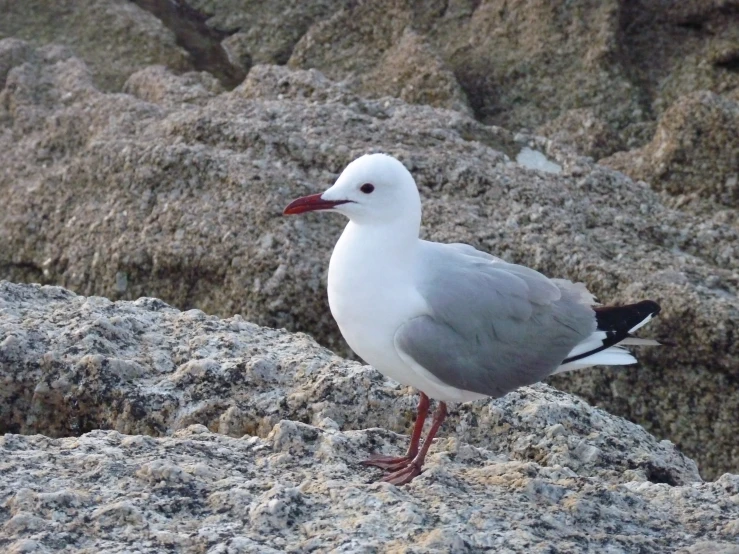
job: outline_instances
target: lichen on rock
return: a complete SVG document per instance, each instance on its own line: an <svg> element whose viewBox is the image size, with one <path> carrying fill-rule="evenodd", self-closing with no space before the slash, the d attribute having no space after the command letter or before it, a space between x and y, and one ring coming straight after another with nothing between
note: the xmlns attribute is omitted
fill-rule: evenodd
<svg viewBox="0 0 739 554"><path fill-rule="evenodd" d="M404 488L376 482L377 472L358 463L372 451L392 453L405 449L414 399L406 389L386 379L370 367L339 358L304 335L260 327L237 317L222 319L194 310L182 312L152 298L114 302L96 297L81 297L61 288L0 282L0 376L3 382L0 494L0 546L10 553L70 548L80 552L157 552L167 548L185 552L273 552L299 550L418 548L431 552L495 550L528 553L545 544L571 552L612 551L662 552L666 549L719 547L737 539L739 477L727 474L711 484L700 480L696 464L667 441L658 441L640 427L544 385L523 388L503 398L467 404L456 409L432 449L426 472Z"/></svg>

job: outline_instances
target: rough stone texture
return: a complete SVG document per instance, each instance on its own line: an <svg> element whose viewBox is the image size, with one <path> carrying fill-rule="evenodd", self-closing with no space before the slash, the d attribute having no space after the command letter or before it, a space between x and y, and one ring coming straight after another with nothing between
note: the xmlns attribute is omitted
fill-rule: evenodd
<svg viewBox="0 0 739 554"><path fill-rule="evenodd" d="M384 52L373 69L367 72L357 71L355 79L348 79L348 83L367 97L393 96L410 103L421 104L453 109L472 114L466 97L453 74L447 67L432 47L418 33L406 28L396 43Z"/></svg>
<svg viewBox="0 0 739 554"><path fill-rule="evenodd" d="M338 79L374 68L381 53L395 46L407 27L424 35L457 77L479 119L512 129L537 127L574 109L591 108L611 133L616 131L629 147L640 146L651 137L655 118L680 95L705 88L721 93L736 89L739 81L735 68L739 54L739 10L735 1L679 2L674 0L634 2L580 0L565 2L538 0L440 3L440 2L385 1L353 3L329 19L312 26L296 46L290 63L302 67L315 67Z"/></svg>
<svg viewBox="0 0 739 554"><path fill-rule="evenodd" d="M261 3L205 0L194 0L193 5L211 16L207 23L223 32L236 33L223 42L236 59L252 57L261 63L290 63L293 67L318 68L331 78L343 80L362 97L392 95L413 103L421 103L468 111L470 104L479 120L517 130L523 126L574 148L578 152L598 159L626 149L634 149L663 140L654 134L657 119L669 120L685 103L683 97L705 90L739 102L739 4L736 0L654 1L622 2L618 0L553 2L546 0L471 2L422 2L389 0L368 2L280 2L265 10ZM687 186L710 190L735 186L732 174L715 186L726 156L715 157L702 146L686 147L687 160L660 156L658 169L647 167L631 172L631 164L652 166L650 155L641 163L642 150L622 156L619 168L638 178L646 178L659 189L674 190L680 177L689 174L712 175L709 187L693 180ZM737 128L703 117L686 110L686 117L699 117L701 121L678 124L680 128L702 128L707 136L725 135L729 145L739 145L739 138L725 131ZM686 163L699 170L685 172ZM679 106L665 114L675 101Z"/></svg>
<svg viewBox="0 0 739 554"><path fill-rule="evenodd" d="M4 281L0 283L0 359L3 385L0 415L3 431L27 434L41 433L54 437L74 436L97 429L110 429L127 434L166 435L194 424L206 425L211 431L236 437L247 434L265 437L283 419L342 430L378 427L404 432L411 426L416 401L407 388L390 381L370 367L339 358L306 335L260 327L237 316L223 320L196 310L182 312L154 298L115 302L101 297L81 297L59 287L14 284ZM659 442L637 425L587 405L584 401L542 385L532 388L523 388L501 399L460 405L445 426L458 438L497 451L515 451L520 458L548 465L566 465L586 476L617 478L623 471L636 478L677 485L700 481L696 465L667 441ZM535 433L538 426L548 432L533 443L522 438Z"/></svg>
<svg viewBox="0 0 739 554"><path fill-rule="evenodd" d="M312 27L296 46L288 63L291 67L317 68L334 80L345 80L356 91L365 97L396 96L410 102L469 111L467 100L453 73L423 36L412 29L411 22L413 15L404 2L361 2L339 11L332 17Z"/></svg>
<svg viewBox="0 0 739 554"><path fill-rule="evenodd" d="M587 108L570 110L534 130L536 134L545 136L559 143L569 146L577 152L597 160L613 152L617 152L623 149L623 142L617 133L606 123L595 115L594 110Z"/></svg>
<svg viewBox="0 0 739 554"><path fill-rule="evenodd" d="M735 94L739 85L739 3L735 0L638 0L634 2L623 3L622 20L622 50L633 70L632 79L647 90L652 102L653 113L658 116L679 98L695 91L709 90L719 94Z"/></svg>
<svg viewBox="0 0 739 554"><path fill-rule="evenodd" d="M498 552L635 552L714 552L735 543L739 534L739 476L727 474L711 484L701 482L696 465L666 441L659 442L642 428L543 385L523 388L501 399L466 404L455 411L432 448L426 472L405 489L373 482L379 473L358 464L368 451L397 452L406 447L407 437L394 433L408 429L414 398L369 367L340 359L305 336L259 327L237 316L222 320L195 310L180 312L153 298L114 303L101 297L79 297L62 288L0 283L0 424L4 430L78 436L59 438L6 434L0 441L0 545L6 552L43 552L67 548L79 552L158 552L165 548L185 552L266 552L307 550L465 552L493 549Z"/></svg>
<svg viewBox="0 0 739 554"><path fill-rule="evenodd" d="M170 79L171 74L168 69L162 66L150 66L133 74L124 84L123 91L151 103L175 107L182 104L205 104L223 89L218 80L210 74L205 72L189 72L184 74L178 79Z"/></svg>
<svg viewBox="0 0 739 554"><path fill-rule="evenodd" d="M188 53L176 44L175 37L157 18L128 1L104 0L87 0L83 2L75 0L0 0L0 38L13 37L26 40L40 46L52 43L67 46L89 65L97 85L106 90L118 90L130 74L151 64L163 64L176 71L185 71L194 69Z"/></svg>
<svg viewBox="0 0 739 554"><path fill-rule="evenodd" d="M290 64L304 68L319 68L333 79L343 79L362 97L390 95L412 102L469 111L471 106L479 120L515 130L532 128L597 159L624 149L641 148L652 139L657 121L677 99L704 89L739 102L739 2L735 0L640 0L632 2L617 0L542 0L440 1L382 0L362 3L325 0L264 2L249 0L135 0L163 21L128 2L97 0L90 2L17 2L0 0L0 36L18 36L44 45L51 41L71 46L76 54L89 63L97 84L116 91L134 70L150 63L162 64L177 72L195 69L212 71L228 89L236 85L253 63ZM714 159L693 151L694 165L711 168ZM671 181L663 185L654 177L656 188L670 188ZM213 44L222 38L223 52Z"/></svg>
<svg viewBox="0 0 739 554"><path fill-rule="evenodd" d="M208 17L207 24L218 30L230 35L223 44L229 50L238 48L240 52L246 53L255 64L285 64L289 58L295 45L313 24L330 16L347 2L343 0L274 0L266 3L261 0L189 0L188 4Z"/></svg>
<svg viewBox="0 0 739 554"><path fill-rule="evenodd" d="M656 189L663 189L674 195L697 195L728 206L739 207L739 103L707 91L702 91L679 99L663 114L654 137L645 147L627 152L620 152L600 162L628 174L633 178L649 181Z"/></svg>
<svg viewBox="0 0 739 554"><path fill-rule="evenodd" d="M124 88L132 94L103 94L95 88L83 63L74 58L37 55L26 63L0 62L9 69L0 98L0 193L7 201L0 215L0 268L7 279L61 284L82 293L119 298L157 296L178 306L226 315L240 313L257 323L306 331L340 352L343 348L325 302L325 273L330 252L344 222L337 217L282 218L281 209L294 197L325 189L347 163L360 154L380 149L400 157L414 173L425 201L425 236L441 241L462 241L553 275L584 281L604 302L623 302L653 296L665 309L649 333L669 337L678 345L643 354L644 367L592 371L564 378L560 383L676 442L699 461L707 477L738 466L739 452L735 437L735 415L739 407L739 392L736 387L739 347L736 342L739 231L735 209L700 216L664 205L662 196L620 174L548 143L480 124L459 112L408 104L396 99L367 100L313 71L295 71L285 67L257 66L234 91L220 94L201 77L176 76L158 68L134 74ZM554 158L564 171L545 175L510 162L524 142ZM18 47L12 46L6 59L16 60Z"/></svg>
<svg viewBox="0 0 739 554"><path fill-rule="evenodd" d="M457 77L478 117L485 121L514 129L542 124L558 114L558 110L582 107L586 97L592 98L610 88L615 94L619 88L622 100L618 108L631 112L639 105L639 98L632 98L627 81L615 71L601 71L599 60L606 48L605 42L612 36L610 19L616 16L615 2L578 2L572 7L541 1L518 2L514 4L495 2L477 4L462 2L443 7L440 3L397 2L388 0L352 4L331 18L312 27L296 46L290 61L293 66L318 68L335 78L373 70L382 54L398 42L408 27L426 35Z"/></svg>

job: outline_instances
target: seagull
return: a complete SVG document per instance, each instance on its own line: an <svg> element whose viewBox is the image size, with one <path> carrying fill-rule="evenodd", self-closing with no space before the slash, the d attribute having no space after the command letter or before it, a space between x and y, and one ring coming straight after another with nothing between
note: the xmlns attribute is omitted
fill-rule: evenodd
<svg viewBox="0 0 739 554"><path fill-rule="evenodd" d="M429 447L447 415L447 402L467 402L487 397L498 398L522 386L533 384L555 374L597 365L626 365L638 362L622 345L658 345L657 341L631 336L660 312L660 306L650 299L624 306L599 306L584 284L561 279L551 279L528 267L511 263L461 243L444 244L420 239L421 200L414 178L400 161L386 154L368 154L351 162L332 186L322 193L298 198L285 207L284 215L316 211L338 212L350 219L333 250L328 271L328 297L331 312L346 341L355 353L387 377L420 391L416 422L406 455L398 457L376 455L361 463L386 470L383 480L396 485L405 485L421 473ZM431 399L439 401L425 441L420 442Z"/></svg>

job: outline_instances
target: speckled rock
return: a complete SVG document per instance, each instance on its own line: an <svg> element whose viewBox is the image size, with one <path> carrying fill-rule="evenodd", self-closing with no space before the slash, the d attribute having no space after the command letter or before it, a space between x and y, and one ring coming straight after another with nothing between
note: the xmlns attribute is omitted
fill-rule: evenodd
<svg viewBox="0 0 739 554"><path fill-rule="evenodd" d="M649 351L641 368L598 370L570 376L560 382L603 406L641 422L661 437L669 437L698 459L706 476L736 467L739 453L734 433L739 393L733 385L739 358L736 341L739 230L727 211L700 216L664 205L663 197L644 185L550 143L481 124L457 111L410 104L391 98L368 100L314 71L295 71L284 67L256 66L242 85L226 94L207 89L200 80L155 69L133 75L125 87L131 94L106 94L96 90L84 65L76 58L23 64L9 71L0 99L0 191L8 203L0 214L0 270L8 279L61 284L81 293L102 295L117 299L157 296L174 305L227 316L238 313L257 323L307 332L340 352L343 347L325 300L325 275L329 254L344 222L338 217L283 218L280 211L292 198L325 189L351 159L378 148L398 156L415 174L425 203L424 235L435 240L465 242L552 275L583 281L605 302L624 302L651 296L663 304L663 314L649 331L671 338L678 346ZM511 162L523 144L549 155L563 170L558 174L535 171Z"/></svg>
<svg viewBox="0 0 739 554"><path fill-rule="evenodd" d="M188 4L206 16L208 25L230 35L224 42L225 49L246 55L256 64L285 64L289 58L295 45L312 25L329 17L347 3L343 0L284 0L265 2L258 0L188 0Z"/></svg>
<svg viewBox="0 0 739 554"><path fill-rule="evenodd" d="M122 435L114 431L95 431L77 438L7 435L0 440L3 461L0 545L8 552L44 552L67 548L85 554L97 552L248 552L258 553L317 551L479 552L491 549L503 553L547 552L554 548L577 554L596 551L661 553L680 552L733 554L739 523L739 477L727 473L714 483L694 483L678 486L635 480L608 481L595 477L582 477L568 467L516 460L465 444L456 455L443 451L443 443L434 446L428 470L405 489L371 481L376 475L358 465L361 451L369 446L398 449L399 437L383 430L341 431L281 420L266 438L244 436L238 439L212 433L196 424L165 438Z"/></svg>
<svg viewBox="0 0 739 554"><path fill-rule="evenodd" d="M223 92L223 88L217 79L207 72L189 72L182 75L177 79L172 79L170 71L165 66L150 66L133 74L124 84L123 91L151 103L164 105L175 106L186 103L205 104L219 93Z"/></svg>
<svg viewBox="0 0 739 554"><path fill-rule="evenodd" d="M81 297L59 287L11 284L6 281L0 283L0 366L3 385L0 418L3 431L60 437L109 428L122 433L162 436L197 423L214 431L236 437L247 434L265 437L283 419L334 429L385 428L402 432L411 426L416 401L406 388L388 380L371 368L339 358L306 335L260 327L239 317L220 319L197 310L180 311L154 298L115 302L99 297ZM496 450L514 451L519 458L550 465L565 464L585 475L613 476L627 471L641 479L680 485L700 480L695 463L682 455L668 441L658 442L638 426L594 408L576 398L543 386L524 388L499 400L461 405L449 419L454 438ZM533 443L523 439L540 427L547 432Z"/></svg>
<svg viewBox="0 0 739 554"><path fill-rule="evenodd" d="M323 550L364 551L378 548L430 552L495 550L499 552L539 552L544 545L572 552L664 552L732 543L739 535L739 477L727 473L714 483L702 483L695 464L666 441L658 441L639 427L544 385L523 388L501 399L469 403L457 409L432 448L426 472L405 489L374 482L379 473L358 464L368 451L397 452L406 447L407 438L392 431L406 431L414 400L405 390L366 366L339 358L307 337L260 327L236 317L223 320L195 310L181 312L152 297L114 303L100 297L78 297L62 288L0 283L0 377L3 381L0 425L6 430L77 436L61 438L7 434L0 440L0 547L11 553L69 549L79 552L158 552L167 547L182 552L257 552Z"/></svg>
<svg viewBox="0 0 739 554"><path fill-rule="evenodd" d="M663 114L653 140L643 148L627 152L620 152L600 162L624 172L633 178L647 180L655 189L663 189L674 195L695 195L705 197L717 203L739 208L739 103L706 90L679 99Z"/></svg>
<svg viewBox="0 0 739 554"><path fill-rule="evenodd" d="M119 90L130 74L151 64L161 64L177 71L193 70L193 66L189 54L176 43L175 36L157 18L130 2L119 2L115 0L89 0L82 2L74 0L61 0L50 2L43 0L0 0L0 39L11 37L26 40L38 46L53 44L66 46L89 65L96 84L106 90Z"/></svg>
<svg viewBox="0 0 739 554"><path fill-rule="evenodd" d="M556 118L539 127L535 130L535 134L545 136L557 142L570 147L580 154L592 157L597 160L610 153L619 151L623 149L623 143L618 134L605 122L596 116L593 109L587 108L569 110Z"/></svg>
<svg viewBox="0 0 739 554"><path fill-rule="evenodd" d="M641 0L632 2L579 0L558 3L544 0L469 2L422 2L386 0L350 3L331 0L260 2L233 0L190 0L190 4L208 16L211 27L231 36L224 43L235 43L258 63L291 63L304 68L318 68L333 77L365 84L364 76L371 71L382 81L389 77L379 69L385 53L397 48L410 31L430 47L451 71L481 119L516 130L523 126L533 130L574 110L591 110L607 131L620 137L612 146L640 147L651 138L657 118L679 97L703 89L726 95L736 94L739 83L735 66L739 57L739 17L735 0ZM409 72L398 76L397 90L403 90L404 80L416 78Z"/></svg>
<svg viewBox="0 0 739 554"><path fill-rule="evenodd" d="M298 68L317 68L334 80L345 80L353 89L364 97L396 96L412 103L425 104L471 112L468 101L454 74L427 39L412 28L413 12L403 3L378 1L354 4L336 12L331 18L314 25L296 46L288 62L290 66Z"/></svg>
<svg viewBox="0 0 739 554"><path fill-rule="evenodd" d="M396 45L406 28L423 34L453 72L480 120L516 130L522 126L533 129L578 108L592 110L610 133L617 133L620 139L611 145L641 146L652 136L655 118L679 96L703 88L722 93L736 89L739 83L734 67L739 51L739 20L730 2L632 2L579 0L574 2L550 2L546 0L434 3L388 1L355 3L310 28L294 49L291 64L321 69L335 78L348 78L376 66L379 55Z"/></svg>
<svg viewBox="0 0 739 554"><path fill-rule="evenodd" d="M356 78L348 78L346 82L365 97L379 97L388 95L399 98L409 103L420 104L452 109L471 114L472 112L465 94L452 72L425 38L407 27L398 39L391 47L384 51L372 69L366 72L359 70L354 72Z"/></svg>

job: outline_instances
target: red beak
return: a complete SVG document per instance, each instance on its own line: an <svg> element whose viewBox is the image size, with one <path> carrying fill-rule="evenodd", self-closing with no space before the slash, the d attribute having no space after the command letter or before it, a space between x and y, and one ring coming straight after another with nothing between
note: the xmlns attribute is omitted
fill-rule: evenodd
<svg viewBox="0 0 739 554"><path fill-rule="evenodd" d="M284 210L283 215L292 215L299 214L310 211L323 210L331 209L338 205L344 204L350 202L349 200L342 200L334 201L324 200L321 198L321 194L315 194L296 199L289 204Z"/></svg>

